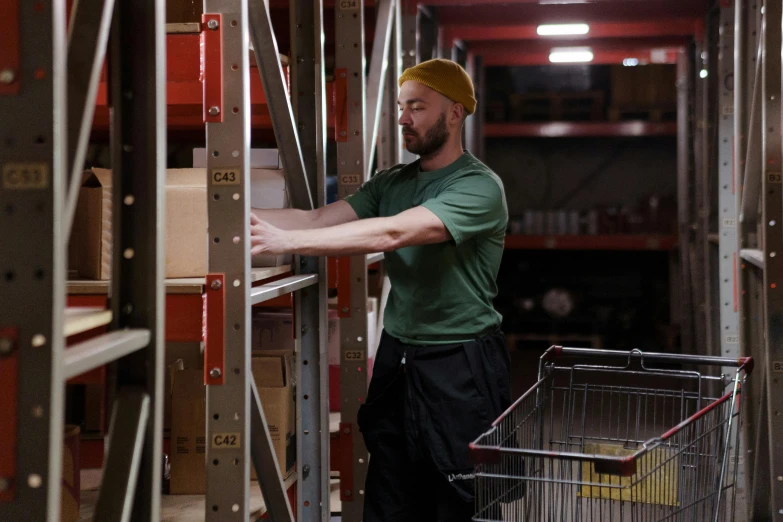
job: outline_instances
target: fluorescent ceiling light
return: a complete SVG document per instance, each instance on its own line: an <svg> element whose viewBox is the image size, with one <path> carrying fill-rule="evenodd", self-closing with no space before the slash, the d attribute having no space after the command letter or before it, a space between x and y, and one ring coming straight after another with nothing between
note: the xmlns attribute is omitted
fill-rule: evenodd
<svg viewBox="0 0 783 522"><path fill-rule="evenodd" d="M573 24L545 24L537 26L537 34L541 36L556 36L579 35L583 35L589 33L589 25L582 23L575 23Z"/></svg>
<svg viewBox="0 0 783 522"><path fill-rule="evenodd" d="M638 66L639 64L639 59L637 58L625 58L623 61L623 65L626 66Z"/></svg>
<svg viewBox="0 0 783 522"><path fill-rule="evenodd" d="M708 72L706 69L702 69L699 74L701 79L707 78L708 74Z"/></svg>
<svg viewBox="0 0 783 522"><path fill-rule="evenodd" d="M552 48L549 57L550 62L555 63L578 63L591 62L594 57L592 50L588 47L574 47L564 48Z"/></svg>

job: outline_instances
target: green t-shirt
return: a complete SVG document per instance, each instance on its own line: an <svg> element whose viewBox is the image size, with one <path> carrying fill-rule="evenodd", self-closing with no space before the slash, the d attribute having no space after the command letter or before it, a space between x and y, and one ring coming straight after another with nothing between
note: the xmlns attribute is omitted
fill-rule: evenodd
<svg viewBox="0 0 783 522"><path fill-rule="evenodd" d="M391 282L391 288L384 316L384 327L390 335L410 344L444 344L469 340L499 328L502 317L493 307L493 300L497 294L496 280L503 252L508 213L502 182L489 168L466 151L461 157L447 167L434 171L420 172L419 161L406 165L399 165L377 174L346 200L361 219L393 216L417 206L423 206L440 218L455 240L444 243L403 248L385 255L385 266Z"/></svg>

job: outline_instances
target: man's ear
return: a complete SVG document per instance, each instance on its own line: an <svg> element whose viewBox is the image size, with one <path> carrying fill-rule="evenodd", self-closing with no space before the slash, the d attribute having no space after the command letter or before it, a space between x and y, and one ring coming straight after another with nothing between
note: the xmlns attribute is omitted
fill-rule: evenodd
<svg viewBox="0 0 783 522"><path fill-rule="evenodd" d="M459 103L453 103L451 108L450 115L450 123L454 125L461 125L464 121L467 114L463 105Z"/></svg>

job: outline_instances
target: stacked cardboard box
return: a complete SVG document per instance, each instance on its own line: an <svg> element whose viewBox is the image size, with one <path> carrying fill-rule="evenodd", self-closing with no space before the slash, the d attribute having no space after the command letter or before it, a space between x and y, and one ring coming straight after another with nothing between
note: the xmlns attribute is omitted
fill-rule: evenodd
<svg viewBox="0 0 783 522"><path fill-rule="evenodd" d="M169 169L166 176L165 199L166 212L165 221L165 278L203 277L207 271L208 224L207 219L207 174L205 168ZM113 199L112 192L112 174L110 170L96 168L84 173L70 244L69 258L70 268L78 273L80 277L99 280L108 280L111 276ZM255 209L273 209L288 208L289 202L283 171L279 169L251 169L251 207ZM290 263L291 255L270 256L261 255L253 257L253 267L276 266Z"/></svg>
<svg viewBox="0 0 783 522"><path fill-rule="evenodd" d="M172 448L170 494L204 494L206 485L206 470L205 465L207 440L206 435L206 393L203 378L203 365L192 359L180 358L170 366L171 396L171 444ZM294 356L293 350L266 350L261 354L254 354L251 363L252 373L257 387L279 465L286 477L295 467L296 453Z"/></svg>

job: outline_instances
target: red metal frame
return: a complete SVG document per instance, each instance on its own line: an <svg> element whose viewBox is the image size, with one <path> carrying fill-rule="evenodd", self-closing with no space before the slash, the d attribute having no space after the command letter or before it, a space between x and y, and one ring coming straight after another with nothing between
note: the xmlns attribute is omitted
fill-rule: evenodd
<svg viewBox="0 0 783 522"><path fill-rule="evenodd" d="M205 123L222 123L224 111L223 73L222 14L202 14L202 21L201 43L200 51L203 91L203 118ZM218 24L213 30L208 27L211 22ZM209 113L213 108L217 108L217 114Z"/></svg>
<svg viewBox="0 0 783 522"><path fill-rule="evenodd" d="M347 69L338 67L335 71L335 78L333 92L333 97L335 137L335 142L346 142L348 138L348 96L347 92L348 88Z"/></svg>
<svg viewBox="0 0 783 522"><path fill-rule="evenodd" d="M204 295L204 381L205 385L223 385L225 380L225 274L207 274L206 279L206 287ZM219 369L219 375L214 377L209 374L214 369Z"/></svg>
<svg viewBox="0 0 783 522"><path fill-rule="evenodd" d="M501 123L485 123L484 132L485 137L608 137L672 136L676 136L677 129L676 122L623 121L617 122L523 122Z"/></svg>
<svg viewBox="0 0 783 522"><path fill-rule="evenodd" d="M638 21L596 22L589 24L589 34L582 37L573 38L577 41L589 43L590 39L599 38L633 38L679 36L689 36L694 35L698 32L699 21L689 17L645 21ZM446 35L447 42L457 39L468 41L525 40L540 40L545 41L551 38L543 38L537 34L537 24L518 24L476 25L470 24L446 26L442 29Z"/></svg>
<svg viewBox="0 0 783 522"><path fill-rule="evenodd" d="M204 91L201 65L200 34L167 34L167 86L166 90L167 110L167 128L174 131L187 130L200 130L203 134L204 124ZM251 124L254 129L272 129L271 118L259 72L255 64L251 63L250 78ZM108 131L110 122L107 92L106 74L105 69L99 85L93 122L93 130ZM330 127L334 124L334 108L332 104L327 104L327 122ZM333 99L333 82L327 82L326 87L328 99ZM284 65L284 70L288 75L288 67Z"/></svg>
<svg viewBox="0 0 783 522"><path fill-rule="evenodd" d="M20 88L21 65L20 60L20 23L19 0L1 0L0 5L0 47L0 73L7 70L14 74L14 79L9 83L0 83L0 95L18 95ZM25 4L26 9L32 9L32 2Z"/></svg>
<svg viewBox="0 0 783 522"><path fill-rule="evenodd" d="M340 448L338 453L340 477L340 497L342 502L350 502L355 500L354 480L353 471L353 424L340 422L339 443Z"/></svg>
<svg viewBox="0 0 783 522"><path fill-rule="evenodd" d="M336 281L338 305L338 316L341 318L351 318L351 257L341 257L337 259L337 276Z"/></svg>
<svg viewBox="0 0 783 522"><path fill-rule="evenodd" d="M9 339L13 345L11 353L0 358L0 403L4 405L2 414L0 414L0 460L0 477L7 479L10 483L8 488L4 491L0 491L0 502L11 502L15 496L15 487L14 480L16 476L16 451L18 420L18 386L19 360L18 329L10 327L0 329L0 338Z"/></svg>

